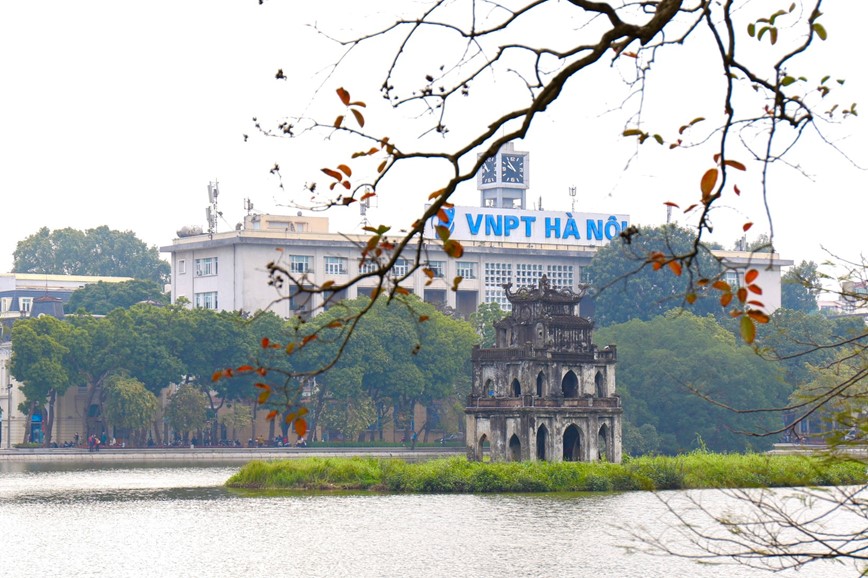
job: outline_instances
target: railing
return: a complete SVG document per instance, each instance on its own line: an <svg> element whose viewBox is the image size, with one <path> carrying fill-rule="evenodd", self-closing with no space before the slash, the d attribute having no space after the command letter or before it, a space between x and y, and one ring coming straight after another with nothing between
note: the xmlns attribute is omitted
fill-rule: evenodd
<svg viewBox="0 0 868 578"><path fill-rule="evenodd" d="M604 398L592 397L573 398L553 397L538 397L527 395L520 397L485 397L472 395L468 397L467 408L521 408L525 407L548 408L597 408L612 409L621 407L620 396Z"/></svg>

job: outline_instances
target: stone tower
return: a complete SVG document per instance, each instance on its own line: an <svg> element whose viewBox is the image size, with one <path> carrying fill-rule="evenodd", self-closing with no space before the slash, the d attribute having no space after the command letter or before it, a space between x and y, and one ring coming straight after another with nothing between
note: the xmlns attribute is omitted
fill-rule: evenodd
<svg viewBox="0 0 868 578"><path fill-rule="evenodd" d="M475 348L472 355L473 370L472 389L465 412L468 459L480 460L487 443L492 461L544 460L551 461L621 461L621 403L615 389L616 350L614 344L599 350L591 341L593 322L577 315L576 308L584 293L550 287L544 275L536 288L521 288L512 293L510 284L503 286L513 310L509 316L496 323L496 345L492 348Z"/></svg>

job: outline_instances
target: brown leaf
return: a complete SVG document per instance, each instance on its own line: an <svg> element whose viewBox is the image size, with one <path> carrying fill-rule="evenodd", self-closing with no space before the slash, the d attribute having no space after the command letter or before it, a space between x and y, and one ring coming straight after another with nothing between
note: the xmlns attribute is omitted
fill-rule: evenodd
<svg viewBox="0 0 868 578"><path fill-rule="evenodd" d="M739 302L744 303L747 299L748 294L747 290L743 287L742 287L737 290L737 295Z"/></svg>
<svg viewBox="0 0 868 578"><path fill-rule="evenodd" d="M350 167L344 164L341 164L336 167L348 177L352 176L352 171Z"/></svg>
<svg viewBox="0 0 868 578"><path fill-rule="evenodd" d="M348 106L350 102L350 94L343 87L339 87L336 91L342 103L346 106Z"/></svg>
<svg viewBox="0 0 868 578"><path fill-rule="evenodd" d="M718 177L718 171L715 167L714 169L709 169L703 176L701 180L701 189L703 202L708 202L716 184Z"/></svg>
<svg viewBox="0 0 868 578"><path fill-rule="evenodd" d="M266 417L266 420L270 422L274 420L278 413L277 410L273 410L269 411Z"/></svg>
<svg viewBox="0 0 868 578"><path fill-rule="evenodd" d="M728 292L721 295L720 300L720 302L722 307L726 307L730 304L731 300L732 302L733 294Z"/></svg>
<svg viewBox="0 0 868 578"><path fill-rule="evenodd" d="M682 272L682 269L681 264L676 261L670 261L668 264L669 267L673 272L676 276L680 276Z"/></svg>
<svg viewBox="0 0 868 578"><path fill-rule="evenodd" d="M768 323L770 319L768 315L761 311L755 310L749 310L747 313L748 316L756 322L759 323L764 324Z"/></svg>
<svg viewBox="0 0 868 578"><path fill-rule="evenodd" d="M723 164L732 168L742 171L746 171L745 165L740 162L732 160L725 160Z"/></svg>
<svg viewBox="0 0 868 578"><path fill-rule="evenodd" d="M321 171L327 175L337 180L337 181L341 181L343 180L343 176L338 172L334 170L327 168L322 168Z"/></svg>
<svg viewBox="0 0 868 578"><path fill-rule="evenodd" d="M361 112L355 109L351 109L351 111L360 127L364 127L365 121L363 116Z"/></svg>

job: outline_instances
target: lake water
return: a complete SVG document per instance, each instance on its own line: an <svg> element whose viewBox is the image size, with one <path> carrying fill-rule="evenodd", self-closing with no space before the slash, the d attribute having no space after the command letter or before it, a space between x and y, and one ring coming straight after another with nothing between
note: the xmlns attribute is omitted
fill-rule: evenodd
<svg viewBox="0 0 868 578"><path fill-rule="evenodd" d="M0 576L203 576L416 577L556 576L561 577L739 577L772 576L766 572L733 565L701 565L685 558L633 551L644 543L631 535L652 536L666 532L673 522L660 498L651 493L527 495L384 495L354 494L254 495L224 489L221 484L238 469L238 465L116 465L112 466L0 463ZM841 566L809 566L805 571L784 573L775 576L823 577L858 574ZM690 493L712 507L725 505L726 496L711 491Z"/></svg>

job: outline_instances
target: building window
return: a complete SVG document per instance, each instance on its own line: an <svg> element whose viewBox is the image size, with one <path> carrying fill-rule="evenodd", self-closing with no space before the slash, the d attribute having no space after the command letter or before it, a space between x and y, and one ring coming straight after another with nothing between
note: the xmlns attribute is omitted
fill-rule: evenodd
<svg viewBox="0 0 868 578"><path fill-rule="evenodd" d="M724 275L724 281L730 285L734 289L735 289L741 286L739 272L732 270L727 270Z"/></svg>
<svg viewBox="0 0 868 578"><path fill-rule="evenodd" d="M460 261L456 262L456 274L464 279L477 279L476 270L476 262Z"/></svg>
<svg viewBox="0 0 868 578"><path fill-rule="evenodd" d="M23 313L29 313L32 307L33 299L32 297L19 297L19 311Z"/></svg>
<svg viewBox="0 0 868 578"><path fill-rule="evenodd" d="M409 261L403 258L398 258L395 262L393 272L395 276L401 277L407 274L409 270Z"/></svg>
<svg viewBox="0 0 868 578"><path fill-rule="evenodd" d="M6 312L10 310L11 304L11 298L7 297L2 297L4 298L0 298L0 312Z"/></svg>
<svg viewBox="0 0 868 578"><path fill-rule="evenodd" d="M195 263L196 276L212 276L217 275L218 270L217 267L217 257L208 257L210 258L196 259Z"/></svg>
<svg viewBox="0 0 868 578"><path fill-rule="evenodd" d="M179 259L177 263L177 273L180 275L186 274L186 260L184 259Z"/></svg>
<svg viewBox="0 0 868 578"><path fill-rule="evenodd" d="M539 281L543 273L543 265L539 264L520 263L516 265L515 283L518 288L527 287L536 287L539 285Z"/></svg>
<svg viewBox="0 0 868 578"><path fill-rule="evenodd" d="M511 304L506 297L506 294L502 286L512 282L512 265L509 263L485 263L485 293L484 297L485 303L490 303L494 302L499 304L502 310L507 311L511 311Z"/></svg>
<svg viewBox="0 0 868 578"><path fill-rule="evenodd" d="M313 271L311 264L312 260L310 256L296 255L290 255L290 272L296 274L312 273Z"/></svg>
<svg viewBox="0 0 868 578"><path fill-rule="evenodd" d="M574 277L573 269L573 265L548 265L546 273L551 286L557 288L568 288L572 289Z"/></svg>
<svg viewBox="0 0 868 578"><path fill-rule="evenodd" d="M375 272L378 268L378 263L368 260L366 260L360 264L359 270L360 274L364 274L371 273Z"/></svg>
<svg viewBox="0 0 868 578"><path fill-rule="evenodd" d="M325 273L328 275L347 275L347 258L341 257L325 257Z"/></svg>
<svg viewBox="0 0 868 578"><path fill-rule="evenodd" d="M196 308L210 309L214 310L218 309L217 291L210 292L194 293L194 304Z"/></svg>
<svg viewBox="0 0 868 578"><path fill-rule="evenodd" d="M433 274L434 278L441 278L445 277L446 267L446 261L429 261L427 267Z"/></svg>

